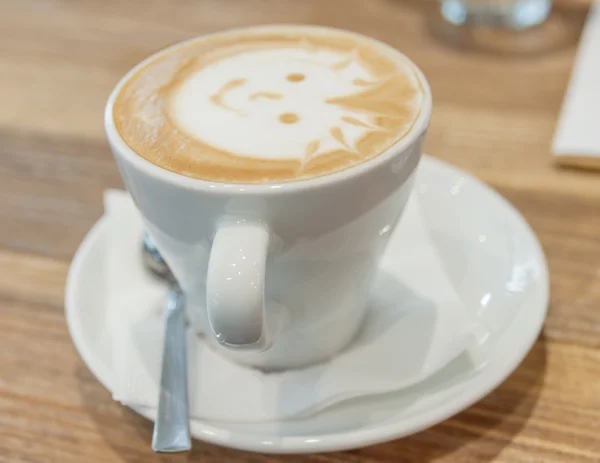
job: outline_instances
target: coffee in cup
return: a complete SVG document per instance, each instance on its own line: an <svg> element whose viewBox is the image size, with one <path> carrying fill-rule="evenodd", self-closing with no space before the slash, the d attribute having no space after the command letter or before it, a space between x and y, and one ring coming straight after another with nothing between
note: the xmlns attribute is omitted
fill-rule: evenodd
<svg viewBox="0 0 600 463"><path fill-rule="evenodd" d="M160 52L138 65L119 82L109 99L105 113L106 133L126 186L143 217L145 226L185 293L187 314L192 326L224 354L238 362L266 369L297 368L326 359L348 346L361 327L368 308L370 285L379 269L380 258L408 200L431 113L431 94L424 76L407 57L387 45L357 34L323 27L284 25L234 30L193 39Z"/></svg>
<svg viewBox="0 0 600 463"><path fill-rule="evenodd" d="M410 132L422 109L425 91L414 66L388 47L373 40L347 32L328 29L290 27L284 28L248 29L228 32L197 39L175 46L155 56L135 72L124 85L114 104L115 124L121 136L134 152L157 166L183 175L204 180L232 183L271 183L304 180L351 168L383 153Z"/></svg>

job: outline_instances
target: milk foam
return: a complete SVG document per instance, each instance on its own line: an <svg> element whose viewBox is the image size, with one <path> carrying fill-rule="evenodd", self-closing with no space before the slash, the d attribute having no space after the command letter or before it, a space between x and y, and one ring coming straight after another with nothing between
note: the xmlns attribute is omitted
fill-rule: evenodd
<svg viewBox="0 0 600 463"><path fill-rule="evenodd" d="M279 28L258 28L219 34L183 44L156 56L130 77L116 99L113 111L116 127L126 143L137 153L156 165L181 174L202 179L242 183L262 183L298 180L323 175L348 168L380 154L409 133L418 116L426 93L413 65L386 47L354 34L313 27L291 26Z"/></svg>
<svg viewBox="0 0 600 463"><path fill-rule="evenodd" d="M245 52L222 60L207 66L190 75L175 92L171 106L172 116L176 125L193 137L226 152L240 156L267 159L299 159L341 149L357 150L357 142L367 133L378 129L369 114L353 111L327 101L333 98L356 94L365 90L365 85L375 85L378 79L352 54L326 50L313 50L302 48L283 48L279 49ZM292 122L285 122L285 114ZM297 81L289 78L296 75Z"/></svg>

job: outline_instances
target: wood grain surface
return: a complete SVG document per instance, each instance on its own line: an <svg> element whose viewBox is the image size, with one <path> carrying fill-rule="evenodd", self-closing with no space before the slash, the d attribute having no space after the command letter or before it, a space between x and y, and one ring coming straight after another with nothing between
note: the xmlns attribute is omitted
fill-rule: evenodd
<svg viewBox="0 0 600 463"><path fill-rule="evenodd" d="M240 462L457 462L600 462L600 173L555 168L551 160L550 145L589 1L559 1L546 30L490 41L495 49L486 51L475 41L483 38L442 27L434 3L423 0L315 0L49 1L3 0L0 4L0 462ZM137 62L162 47L196 35L242 25L285 22L312 23L350 29L385 41L409 54L429 77L434 93L434 113L426 151L468 171L499 190L525 215L539 236L547 254L552 280L551 305L543 333L521 366L496 391L456 417L412 437L351 452L294 457L264 456L225 449L196 441L191 455L159 456L150 452L151 423L116 403L80 360L67 331L63 309L63 292L70 261L87 230L102 213L102 190L122 185L104 137L102 119L105 100L118 79Z"/></svg>

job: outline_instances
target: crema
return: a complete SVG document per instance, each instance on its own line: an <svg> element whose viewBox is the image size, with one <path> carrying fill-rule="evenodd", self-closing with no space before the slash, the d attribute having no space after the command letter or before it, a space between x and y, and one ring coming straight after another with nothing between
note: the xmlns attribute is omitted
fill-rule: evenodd
<svg viewBox="0 0 600 463"><path fill-rule="evenodd" d="M204 180L232 183L274 183L306 180L347 169L380 155L409 134L422 109L425 91L415 66L402 55L386 45L356 34L332 29L307 26L278 26L229 31L189 41L170 48L152 57L135 70L121 88L113 108L116 127L121 137L135 153L159 167L187 176Z"/></svg>

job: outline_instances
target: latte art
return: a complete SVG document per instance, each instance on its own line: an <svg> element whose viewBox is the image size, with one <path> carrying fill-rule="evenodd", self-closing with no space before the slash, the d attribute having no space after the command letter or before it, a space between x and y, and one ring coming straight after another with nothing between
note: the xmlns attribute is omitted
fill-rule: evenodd
<svg viewBox="0 0 600 463"><path fill-rule="evenodd" d="M383 45L350 33L318 28L291 26L279 28L260 28L219 34L183 44L158 55L134 74L121 90L114 107L114 117L120 135L135 152L156 165L184 175L207 180L244 183L265 183L306 179L342 170L377 156L409 133L420 112L425 93L414 66L401 56Z"/></svg>

